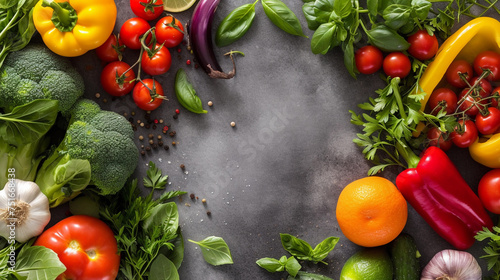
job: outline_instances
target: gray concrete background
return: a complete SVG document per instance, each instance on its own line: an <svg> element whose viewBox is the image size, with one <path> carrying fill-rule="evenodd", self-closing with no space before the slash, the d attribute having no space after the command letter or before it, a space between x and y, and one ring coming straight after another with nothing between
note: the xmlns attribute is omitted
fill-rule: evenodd
<svg viewBox="0 0 500 280"><path fill-rule="evenodd" d="M246 55L237 57L237 76L230 80L212 80L200 69L186 65L186 59L194 59L182 45L180 54L172 48L172 68L168 73L159 77L169 100L152 113L152 118L163 119L176 133L175 138L163 137L179 143L168 151L158 149L141 158L136 175L143 177L149 161L153 161L169 175L169 190L181 189L193 194L200 199L191 200L187 195L178 203L182 230L185 240L185 258L180 271L181 279L233 280L238 279L285 279L286 273L271 274L256 265L255 260L264 257L278 258L288 254L281 246L279 233L287 233L300 237L314 246L326 237L339 236L341 241L325 260L329 265L302 263L303 269L337 279L345 260L360 249L342 235L335 218L336 201L343 187L352 181L364 177L371 165L363 157L361 151L352 141L359 128L350 124L349 109L357 110L357 104L364 102L384 85L378 75L360 76L355 80L348 73L343 64L342 52L337 48L325 55L314 55L310 50L310 39L288 35L270 23L259 2L256 6L256 18L249 32L239 41L227 47L215 49L221 65L228 72L231 67L230 61L222 55L230 50L242 51ZM99 76L102 66L94 52L90 52L74 61L86 80L86 96L100 103L103 108L121 113L137 112L133 120L144 119L142 112L134 106L131 94L113 101L100 87ZM422 254L422 265L426 264L435 253L450 246L432 231L422 218L409 206L408 222L404 231L413 235ZM175 72L180 67L184 68L208 112L205 116L190 113L178 104L174 91ZM215 267L204 262L200 249L186 239L200 240L212 235L223 237L231 249L235 264ZM466 150L453 149L448 153L475 190L480 177L486 170L471 160ZM252 1L222 1L214 17L214 28L232 9ZM116 33L124 21L133 16L127 0L117 0L118 14ZM306 34L311 37L313 32L308 29L301 10L302 1L286 1L287 5L296 13ZM184 23L190 19L194 6L185 12L174 15ZM161 127L155 130L140 128L135 135L161 134ZM138 51L127 51L124 60L130 62L137 60ZM381 175L393 181L400 170L389 170ZM482 254L482 244L477 243L469 251L478 257ZM180 109L178 120L173 119L175 109ZM213 101L213 107L206 106L209 100ZM185 171L181 170L180 163L186 166ZM485 260L478 260L485 268ZM99 91L101 99L94 98ZM234 120L236 127L229 126Z"/></svg>

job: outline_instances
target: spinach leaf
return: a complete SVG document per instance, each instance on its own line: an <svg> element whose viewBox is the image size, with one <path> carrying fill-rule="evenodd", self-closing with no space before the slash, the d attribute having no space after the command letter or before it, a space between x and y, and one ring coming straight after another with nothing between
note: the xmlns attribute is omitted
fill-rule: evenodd
<svg viewBox="0 0 500 280"><path fill-rule="evenodd" d="M170 202L163 204L159 204L153 207L149 212L149 217L144 220L143 227L146 232L150 232L154 228L162 228L163 235L172 236L169 239L175 238L179 223L179 218L177 206L175 202Z"/></svg>
<svg viewBox="0 0 500 280"><path fill-rule="evenodd" d="M180 278L175 265L168 258L161 254L159 254L153 262L150 270L148 280L179 280Z"/></svg>
<svg viewBox="0 0 500 280"><path fill-rule="evenodd" d="M246 4L241 6L237 8L231 12L223 19L218 28L216 34L215 41L218 46L225 46L230 44L241 38L249 29L251 26L255 17L255 6L259 0L257 0L252 4Z"/></svg>
<svg viewBox="0 0 500 280"><path fill-rule="evenodd" d="M314 10L314 4L313 2L309 2L304 4L303 3L302 10L308 25L308 28L311 30L315 30L319 27L320 23L317 20Z"/></svg>
<svg viewBox="0 0 500 280"><path fill-rule="evenodd" d="M261 2L265 13L272 22L278 27L289 34L308 38L303 32L300 22L297 17L284 3L279 0L262 0Z"/></svg>
<svg viewBox="0 0 500 280"><path fill-rule="evenodd" d="M262 258L256 261L257 265L263 268L272 273L284 271L286 270L291 276L295 277L301 268L301 266L296 259L292 256L288 258L286 256L282 256L279 260L272 258Z"/></svg>
<svg viewBox="0 0 500 280"><path fill-rule="evenodd" d="M55 278L66 270L66 268L60 260L55 252L43 246L31 246L29 247L23 247L17 258L16 263L15 273L23 277L27 277L26 280L51 280Z"/></svg>
<svg viewBox="0 0 500 280"><path fill-rule="evenodd" d="M203 109L203 106L201 101L192 85L189 81L184 69L180 68L176 73L175 86L176 97L181 105L188 110L194 113L200 114L203 113L207 113L207 111Z"/></svg>
<svg viewBox="0 0 500 280"><path fill-rule="evenodd" d="M372 29L367 31L366 33L371 44L377 47L383 51L390 52L398 51L402 51L408 49L410 45L405 39L405 38L400 35L395 31L391 29L384 25L379 25Z"/></svg>
<svg viewBox="0 0 500 280"><path fill-rule="evenodd" d="M312 253L313 249L312 248L308 243L303 240L289 234L280 234L281 242L285 250L289 252L292 255L298 258L299 259L306 259L310 257Z"/></svg>
<svg viewBox="0 0 500 280"><path fill-rule="evenodd" d="M311 42L311 49L314 54L326 54L331 47L332 47L332 43L335 38L336 33L337 29L337 25L332 22L328 22L320 25L313 35Z"/></svg>
<svg viewBox="0 0 500 280"><path fill-rule="evenodd" d="M302 271L299 271L297 275L294 277L290 276L286 279L289 280L333 280L333 279L322 275L310 273Z"/></svg>
<svg viewBox="0 0 500 280"><path fill-rule="evenodd" d="M54 100L49 100L39 99L23 105L15 107L10 113L0 114L0 134L5 141L11 144L24 144L36 141L46 134L55 122L58 112L58 101Z"/></svg>
<svg viewBox="0 0 500 280"><path fill-rule="evenodd" d="M201 241L195 241L188 239L188 241L196 244L200 246L204 258L206 262L210 264L215 266L227 264L232 264L233 262L229 247L224 240L220 237L210 236Z"/></svg>

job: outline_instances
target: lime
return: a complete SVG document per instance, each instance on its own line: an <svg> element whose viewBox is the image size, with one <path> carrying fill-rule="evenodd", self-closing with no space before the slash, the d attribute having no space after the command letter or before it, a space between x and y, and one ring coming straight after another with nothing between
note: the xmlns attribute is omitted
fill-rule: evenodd
<svg viewBox="0 0 500 280"><path fill-rule="evenodd" d="M393 266L389 255L384 247L377 247L373 248L365 248L355 254L348 259L341 270L340 280L392 280L393 272Z"/></svg>
<svg viewBox="0 0 500 280"><path fill-rule="evenodd" d="M170 12L181 12L186 10L190 8L196 1L197 0L163 0L163 6L165 11Z"/></svg>

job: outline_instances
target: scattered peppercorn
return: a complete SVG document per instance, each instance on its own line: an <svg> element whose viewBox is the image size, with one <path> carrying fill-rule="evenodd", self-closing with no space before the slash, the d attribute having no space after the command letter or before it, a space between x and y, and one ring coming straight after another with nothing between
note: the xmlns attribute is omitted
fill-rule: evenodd
<svg viewBox="0 0 500 280"><path fill-rule="evenodd" d="M178 109L176 109L175 112L176 114L180 114L180 110Z"/></svg>
<svg viewBox="0 0 500 280"><path fill-rule="evenodd" d="M174 142L173 140L172 145L175 146L176 144L175 140Z"/></svg>
<svg viewBox="0 0 500 280"><path fill-rule="evenodd" d="M140 151L142 152L140 152L142 156L143 156L147 153L143 150Z"/></svg>
<svg viewBox="0 0 500 280"><path fill-rule="evenodd" d="M206 212L208 216L211 216L211 211L208 211Z"/></svg>
<svg viewBox="0 0 500 280"><path fill-rule="evenodd" d="M164 126L163 129L164 131L168 131L169 129L169 127L168 126Z"/></svg>
<svg viewBox="0 0 500 280"><path fill-rule="evenodd" d="M100 98L101 97L100 93L96 93L95 96L96 98Z"/></svg>
<svg viewBox="0 0 500 280"><path fill-rule="evenodd" d="M154 119L154 123L157 124L159 123L159 120L158 119Z"/></svg>
<svg viewBox="0 0 500 280"><path fill-rule="evenodd" d="M135 120L131 117L127 120L129 120L129 122L133 123L134 121Z"/></svg>
<svg viewBox="0 0 500 280"><path fill-rule="evenodd" d="M172 131L169 133L170 137L174 137L176 135L176 131Z"/></svg>
<svg viewBox="0 0 500 280"><path fill-rule="evenodd" d="M195 69L198 69L199 68L199 64L196 63L195 65Z"/></svg>
<svg viewBox="0 0 500 280"><path fill-rule="evenodd" d="M135 111L132 111L131 114L133 116L135 116Z"/></svg>
<svg viewBox="0 0 500 280"><path fill-rule="evenodd" d="M150 146L151 145L155 142L151 139L149 141Z"/></svg>
<svg viewBox="0 0 500 280"><path fill-rule="evenodd" d="M161 134L160 136L159 134L157 137L158 140L161 140L162 138Z"/></svg>
<svg viewBox="0 0 500 280"><path fill-rule="evenodd" d="M163 146L163 141L158 141L158 146L161 146L159 147Z"/></svg>
<svg viewBox="0 0 500 280"><path fill-rule="evenodd" d="M174 119L178 119L178 115L174 115L173 118Z"/></svg>
<svg viewBox="0 0 500 280"><path fill-rule="evenodd" d="M146 147L143 145L141 145L141 149L144 149Z"/></svg>
<svg viewBox="0 0 500 280"><path fill-rule="evenodd" d="M151 139L155 136L153 134L149 134L148 137L150 139Z"/></svg>
<svg viewBox="0 0 500 280"><path fill-rule="evenodd" d="M186 62L187 65L191 65L191 60L188 59Z"/></svg>
<svg viewBox="0 0 500 280"><path fill-rule="evenodd" d="M169 146L167 145L165 145L164 148L167 152L169 150Z"/></svg>
<svg viewBox="0 0 500 280"><path fill-rule="evenodd" d="M150 128L150 124L145 124L145 128L148 129Z"/></svg>
<svg viewBox="0 0 500 280"><path fill-rule="evenodd" d="M159 122L161 124L163 124L164 120L163 122L163 119L160 119Z"/></svg>
<svg viewBox="0 0 500 280"><path fill-rule="evenodd" d="M235 127L236 125L236 123L234 122L232 122L230 123L231 127Z"/></svg>
<svg viewBox="0 0 500 280"><path fill-rule="evenodd" d="M194 193L191 193L190 196L191 199L195 199L195 197Z"/></svg>
<svg viewBox="0 0 500 280"><path fill-rule="evenodd" d="M183 164L181 164L180 167L182 170L185 170L185 165Z"/></svg>
<svg viewBox="0 0 500 280"><path fill-rule="evenodd" d="M144 127L145 125L142 121L140 124L141 127Z"/></svg>
<svg viewBox="0 0 500 280"><path fill-rule="evenodd" d="M146 149L146 151L151 151L151 147L149 146L147 146Z"/></svg>
<svg viewBox="0 0 500 280"><path fill-rule="evenodd" d="M208 101L208 106L211 107L213 106L213 102L212 101Z"/></svg>
<svg viewBox="0 0 500 280"><path fill-rule="evenodd" d="M108 100L105 98L101 101L104 103L107 103Z"/></svg>
<svg viewBox="0 0 500 280"><path fill-rule="evenodd" d="M202 200L202 203L206 203L206 199L204 197Z"/></svg>
<svg viewBox="0 0 500 280"><path fill-rule="evenodd" d="M142 141L144 139L143 135L141 135L137 138Z"/></svg>
<svg viewBox="0 0 500 280"><path fill-rule="evenodd" d="M126 119L128 117L128 113L126 112L124 112L123 115Z"/></svg>
<svg viewBox="0 0 500 280"><path fill-rule="evenodd" d="M153 149L157 149L158 147L159 146L155 143L153 143L152 146Z"/></svg>

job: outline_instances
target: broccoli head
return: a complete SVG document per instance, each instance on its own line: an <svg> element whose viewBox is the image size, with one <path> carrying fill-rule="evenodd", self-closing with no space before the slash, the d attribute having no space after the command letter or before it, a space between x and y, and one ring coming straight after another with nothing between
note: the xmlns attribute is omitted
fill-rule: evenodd
<svg viewBox="0 0 500 280"><path fill-rule="evenodd" d="M25 104L37 99L50 99L59 101L59 110L62 112L69 110L72 106L84 93L84 83L83 79L67 58L62 57L55 54L43 45L37 44L31 44L19 51L9 54L0 70L0 107L10 112L14 107Z"/></svg>
<svg viewBox="0 0 500 280"><path fill-rule="evenodd" d="M71 118L66 134L63 140L44 162L37 175L36 182L44 193L48 196L51 206L55 206L72 198L89 184L96 186L100 194L104 195L115 194L125 185L127 179L134 172L138 162L139 152L133 140L134 133L130 122L116 112L101 110L95 102L87 99L80 99L70 111ZM79 184L73 184L75 178ZM86 183L84 177L89 175ZM60 166L70 167L61 169ZM88 166L85 166L84 162L88 162ZM75 170L79 173L76 177Z"/></svg>

